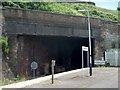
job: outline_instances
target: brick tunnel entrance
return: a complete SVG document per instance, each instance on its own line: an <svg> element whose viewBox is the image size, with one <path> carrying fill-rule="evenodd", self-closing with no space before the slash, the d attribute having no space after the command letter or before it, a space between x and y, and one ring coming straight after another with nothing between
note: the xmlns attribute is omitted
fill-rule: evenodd
<svg viewBox="0 0 120 90"><path fill-rule="evenodd" d="M32 76L32 72L30 66L30 65L32 61L36 61L38 64L38 69L36 71L36 75L38 76L47 75L51 74L51 60L56 60L55 73L71 70L76 69L78 69L82 67L82 46L89 46L88 38L79 38L67 37L49 36L24 36L24 48L23 46L24 51L23 53L21 52L22 55L24 59L22 60L24 60L22 63L21 56L19 56L19 64L23 65L22 66L19 70L20 73L22 73L22 75ZM87 67L87 54L85 51L84 56L84 66ZM93 51L93 48L92 49Z"/></svg>

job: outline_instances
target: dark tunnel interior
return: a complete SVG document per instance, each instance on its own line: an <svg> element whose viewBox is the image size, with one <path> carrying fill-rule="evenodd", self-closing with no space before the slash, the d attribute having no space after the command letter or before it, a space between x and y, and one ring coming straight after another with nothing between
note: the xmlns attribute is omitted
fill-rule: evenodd
<svg viewBox="0 0 120 90"><path fill-rule="evenodd" d="M77 69L83 68L82 67L82 46L90 47L89 46L89 39L87 38L70 37L66 37L50 36L28 36L26 37L25 38L25 42L29 44L29 45L28 49L29 47L28 53L30 61L31 63L34 60L36 60L37 63L38 61L39 67L37 70L39 72L38 76L42 74L43 74L47 73L45 71L45 67L46 65L44 64L48 63L49 65L49 69L48 74L52 73L51 72L51 60L53 60L53 58L56 62L55 69L55 73L66 71ZM85 50L83 55L84 59L84 67L87 67L87 53ZM93 38L92 40L92 51L93 49ZM93 57L93 52L92 55Z"/></svg>

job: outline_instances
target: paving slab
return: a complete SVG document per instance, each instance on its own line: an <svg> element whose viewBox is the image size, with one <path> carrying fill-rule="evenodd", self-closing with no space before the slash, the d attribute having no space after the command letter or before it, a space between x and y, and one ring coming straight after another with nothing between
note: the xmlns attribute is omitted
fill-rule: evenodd
<svg viewBox="0 0 120 90"><path fill-rule="evenodd" d="M100 68L94 68L93 71L93 76L89 76L89 69L88 69L74 73L72 73L68 75L64 75L60 77L56 78L55 77L54 84L51 84L51 80L48 80L41 83L32 85L25 88L118 88L118 68L108 68L102 67Z"/></svg>

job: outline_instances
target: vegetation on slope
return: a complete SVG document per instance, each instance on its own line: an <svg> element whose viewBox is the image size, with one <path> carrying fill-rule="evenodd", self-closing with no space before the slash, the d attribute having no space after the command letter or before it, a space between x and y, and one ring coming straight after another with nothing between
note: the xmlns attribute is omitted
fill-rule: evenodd
<svg viewBox="0 0 120 90"><path fill-rule="evenodd" d="M85 9L90 11L90 16L93 17L100 18L104 20L118 21L118 12L116 11L105 9L98 7L97 7L93 5L89 5L78 3L70 4L72 3L63 3L47 2L26 2L28 3L22 2L7 2L3 4L6 6L15 7L29 9L34 9L46 11L54 13L62 14L75 15L83 16L87 16L87 13L78 12L77 10L81 10Z"/></svg>

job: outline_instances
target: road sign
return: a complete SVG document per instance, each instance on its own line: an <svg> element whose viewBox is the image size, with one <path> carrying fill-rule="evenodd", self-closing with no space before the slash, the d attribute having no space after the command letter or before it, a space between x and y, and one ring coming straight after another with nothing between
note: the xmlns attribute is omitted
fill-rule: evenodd
<svg viewBox="0 0 120 90"><path fill-rule="evenodd" d="M97 66L101 65L105 65L107 63L103 60L95 60L94 63L96 66L99 65Z"/></svg>
<svg viewBox="0 0 120 90"><path fill-rule="evenodd" d="M31 69L34 70L38 68L38 63L34 61L31 63Z"/></svg>
<svg viewBox="0 0 120 90"><path fill-rule="evenodd" d="M88 47L82 46L82 50L84 51L88 51Z"/></svg>
<svg viewBox="0 0 120 90"><path fill-rule="evenodd" d="M55 60L52 60L52 63L55 67Z"/></svg>

